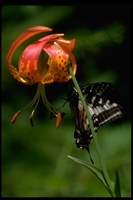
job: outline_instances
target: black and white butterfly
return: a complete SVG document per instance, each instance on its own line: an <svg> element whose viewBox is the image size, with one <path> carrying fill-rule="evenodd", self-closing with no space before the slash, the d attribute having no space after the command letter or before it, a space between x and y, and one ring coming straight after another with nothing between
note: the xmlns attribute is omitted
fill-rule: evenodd
<svg viewBox="0 0 133 200"><path fill-rule="evenodd" d="M121 112L122 107L117 103L111 101L111 95L113 95L112 91L113 91L114 87L111 83L103 82L99 82L97 83L89 84L81 88L81 91L85 99L90 114L93 122L95 132L97 132L99 127L103 125L111 122L118 119L118 118L122 117L122 110ZM75 125L74 137L76 140L75 142L77 147L79 148L86 149L89 153L89 145L92 139L93 139L88 120L81 101L79 97L78 93L76 89L73 85L70 85L68 90L67 99L70 104L70 107L72 115Z"/></svg>

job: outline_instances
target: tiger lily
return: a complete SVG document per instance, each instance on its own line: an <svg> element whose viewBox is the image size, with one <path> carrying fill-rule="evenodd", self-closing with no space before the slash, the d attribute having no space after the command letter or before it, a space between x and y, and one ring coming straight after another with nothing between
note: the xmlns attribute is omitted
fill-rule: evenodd
<svg viewBox="0 0 133 200"><path fill-rule="evenodd" d="M37 26L30 28L25 31L14 41L9 50L6 59L9 70L13 77L20 82L24 84L29 85L38 84L37 89L35 96L31 102L25 107L16 113L15 114L10 122L14 123L16 119L21 112L21 111L30 106L35 105L33 110L30 116L30 121L33 126L32 118L35 110L38 104L41 96L43 102L47 108L55 117L58 116L53 107L49 102L46 97L45 90L45 84L49 84L53 82L60 82L60 83L69 81L71 78L68 68L71 67L75 75L76 71L76 61L74 56L72 53L75 43L75 39L67 40L63 38L64 34L63 33L55 34L51 34L41 38L34 42L30 44L25 48L20 57L18 63L18 67L15 67L12 63L12 58L16 50L24 41L33 36L40 33L52 31L52 29L48 27L40 26Z"/></svg>

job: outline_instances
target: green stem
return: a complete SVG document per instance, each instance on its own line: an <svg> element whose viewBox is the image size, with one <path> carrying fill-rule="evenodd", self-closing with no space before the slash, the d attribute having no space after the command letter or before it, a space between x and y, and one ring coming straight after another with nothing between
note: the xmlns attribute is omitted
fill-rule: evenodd
<svg viewBox="0 0 133 200"><path fill-rule="evenodd" d="M95 146L97 154L99 161L103 174L105 180L109 189L108 191L110 191L110 195L113 197L115 197L114 188L114 184L110 179L105 166L102 156L98 142L94 128L92 120L89 112L84 98L78 83L74 75L71 66L69 69L69 72L72 78L74 84L78 92L79 96L81 100L87 116L90 126L91 131L92 133Z"/></svg>

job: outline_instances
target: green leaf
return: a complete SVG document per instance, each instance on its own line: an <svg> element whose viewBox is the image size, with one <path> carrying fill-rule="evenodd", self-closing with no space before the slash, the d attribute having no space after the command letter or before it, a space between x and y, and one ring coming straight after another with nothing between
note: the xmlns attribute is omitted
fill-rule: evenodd
<svg viewBox="0 0 133 200"><path fill-rule="evenodd" d="M121 197L120 183L118 171L116 169L115 173L116 171L116 175L115 186L114 190L115 190L116 197Z"/></svg>
<svg viewBox="0 0 133 200"><path fill-rule="evenodd" d="M110 193L110 189L109 189L107 184L104 178L103 173L100 169L91 164L90 164L87 162L74 157L68 155L68 157L78 163L83 165L89 169L103 184L107 189Z"/></svg>

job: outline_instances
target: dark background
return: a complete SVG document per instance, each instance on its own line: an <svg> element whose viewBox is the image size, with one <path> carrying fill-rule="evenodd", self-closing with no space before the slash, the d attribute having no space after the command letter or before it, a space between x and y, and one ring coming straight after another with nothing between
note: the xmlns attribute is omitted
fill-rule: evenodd
<svg viewBox="0 0 133 200"><path fill-rule="evenodd" d="M114 169L117 168L120 173L121 186L123 196L130 196L130 165L131 115L131 23L131 3L91 3L87 4L76 4L68 6L58 5L30 6L4 6L2 10L2 196L15 197L46 197L50 196L54 197L99 196L103 197L109 195L99 181L87 169L72 161L67 156L68 154L84 160L88 160L88 156L86 152L76 148L73 137L74 125L71 116L69 105L67 103L62 109L66 114L59 129L55 129L55 120L50 120L48 111L41 102L38 107L34 116L34 128L31 127L28 118L33 108L24 110L13 126L10 122L13 114L30 102L34 96L36 89L36 85L28 86L22 84L18 82L10 75L6 61L6 56L9 49L14 40L25 30L30 27L39 25L52 27L54 33L64 33L66 39L76 38L74 53L77 63L77 70L76 77L81 85L87 84L99 81L104 81L111 82L116 87L116 98L123 108L123 118L100 129L98 136L99 142L107 167L112 179L114 178ZM52 104L58 108L62 106L66 97L68 83L54 83L46 86L47 97ZM17 66L18 57L20 56L26 45L22 45L15 54L13 63ZM92 157L97 160L94 145L92 141L91 145ZM28 41L33 41L45 35L41 34Z"/></svg>

